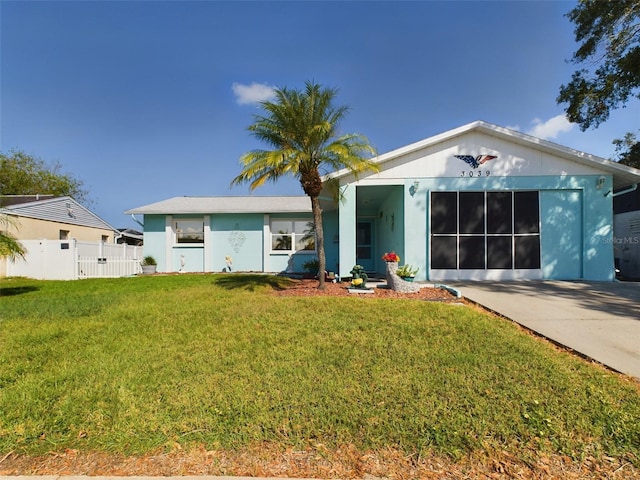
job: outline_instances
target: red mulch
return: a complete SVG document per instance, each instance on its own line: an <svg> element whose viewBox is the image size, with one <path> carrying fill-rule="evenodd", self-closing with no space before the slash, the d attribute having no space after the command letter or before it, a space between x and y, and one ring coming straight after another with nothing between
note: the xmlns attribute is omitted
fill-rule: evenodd
<svg viewBox="0 0 640 480"><path fill-rule="evenodd" d="M379 288L375 284L371 284L374 293L370 294L360 293L349 293L350 284L345 282L337 283L325 282L325 290L318 290L319 280L302 279L304 280L293 280L292 286L284 290L275 291L273 295L280 296L339 296L365 298L396 298L435 301L450 301L457 300L455 296L448 291L442 288L424 287L417 293L401 293L385 288Z"/></svg>

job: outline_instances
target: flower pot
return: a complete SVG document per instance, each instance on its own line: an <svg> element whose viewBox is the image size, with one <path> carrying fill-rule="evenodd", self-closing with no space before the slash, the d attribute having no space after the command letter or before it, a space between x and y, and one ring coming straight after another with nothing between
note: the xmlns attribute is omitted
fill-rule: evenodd
<svg viewBox="0 0 640 480"><path fill-rule="evenodd" d="M157 267L157 265L143 265L141 266L142 270L142 273L145 274L152 274L156 273Z"/></svg>
<svg viewBox="0 0 640 480"><path fill-rule="evenodd" d="M414 277L401 277L404 281L411 282L415 281L414 280Z"/></svg>

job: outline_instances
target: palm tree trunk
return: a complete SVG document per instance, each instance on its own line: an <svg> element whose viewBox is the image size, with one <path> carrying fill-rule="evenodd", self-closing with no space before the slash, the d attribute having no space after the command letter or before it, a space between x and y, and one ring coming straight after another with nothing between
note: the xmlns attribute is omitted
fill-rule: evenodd
<svg viewBox="0 0 640 480"><path fill-rule="evenodd" d="M313 216L315 225L315 229L319 264L319 269L318 274L319 282L318 289L323 290L325 289L325 281L326 261L324 245L324 238L322 218L322 211L318 196L310 196Z"/></svg>

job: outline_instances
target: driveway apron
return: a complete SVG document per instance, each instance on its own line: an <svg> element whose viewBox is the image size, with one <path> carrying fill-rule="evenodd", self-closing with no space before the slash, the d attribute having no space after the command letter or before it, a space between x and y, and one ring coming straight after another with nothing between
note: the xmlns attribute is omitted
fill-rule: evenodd
<svg viewBox="0 0 640 480"><path fill-rule="evenodd" d="M457 282L450 285L461 291L464 297L504 316L549 339L572 349L617 371L640 379L640 282L580 282L558 281L518 281L514 282Z"/></svg>

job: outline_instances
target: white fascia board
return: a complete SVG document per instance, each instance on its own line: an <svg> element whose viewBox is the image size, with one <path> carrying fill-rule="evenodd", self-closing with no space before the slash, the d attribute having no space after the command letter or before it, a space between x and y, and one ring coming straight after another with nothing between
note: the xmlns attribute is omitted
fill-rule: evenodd
<svg viewBox="0 0 640 480"><path fill-rule="evenodd" d="M376 157L374 161L381 166L388 161L440 143L472 131L478 131L485 134L508 140L515 143L537 149L593 168L597 168L613 176L614 188L619 188L640 182L640 170L620 164L616 162L526 134L482 121L476 121L394 150ZM355 181L352 173L347 169L343 169L325 176L323 179L349 177ZM375 173L366 175L371 178L375 178Z"/></svg>
<svg viewBox="0 0 640 480"><path fill-rule="evenodd" d="M259 197L230 197L177 197L126 211L125 214L204 214L227 213L290 213L311 212L311 204L309 198L305 196Z"/></svg>

